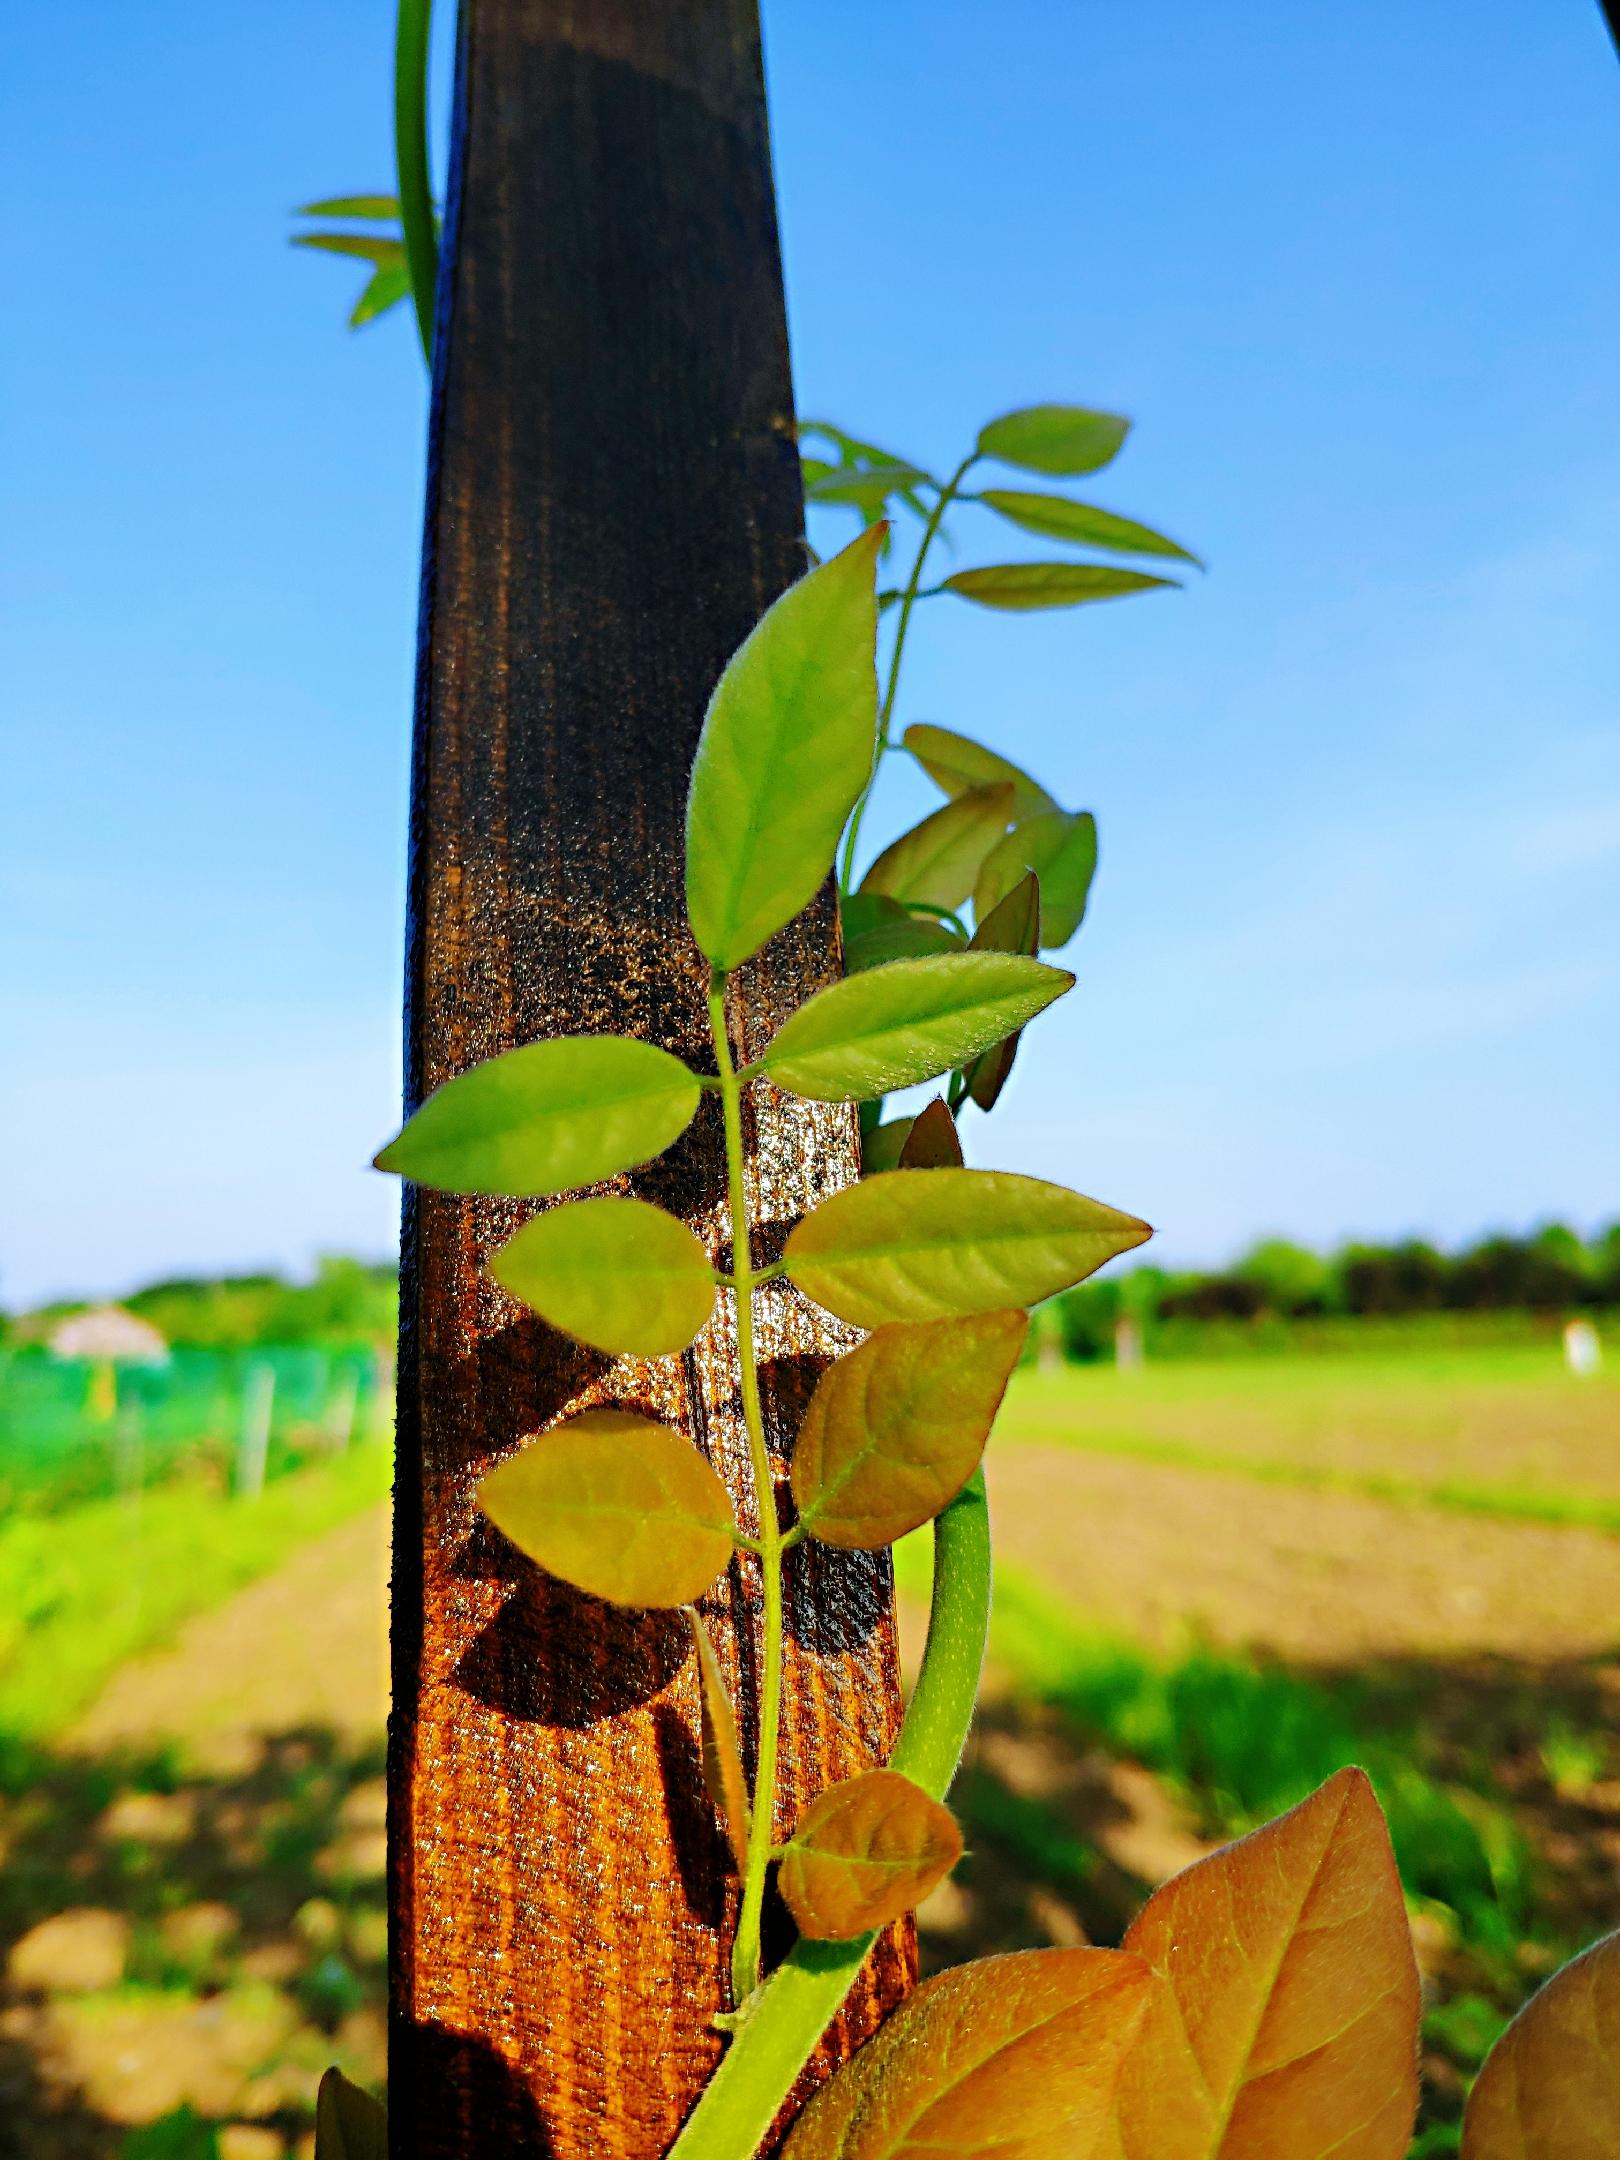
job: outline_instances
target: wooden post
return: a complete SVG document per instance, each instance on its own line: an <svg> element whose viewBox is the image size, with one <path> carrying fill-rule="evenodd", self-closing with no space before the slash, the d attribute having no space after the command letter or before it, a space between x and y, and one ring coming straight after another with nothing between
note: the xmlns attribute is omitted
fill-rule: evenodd
<svg viewBox="0 0 1620 2160"><path fill-rule="evenodd" d="M806 561L754 0L480 0L464 15L436 345L412 818L407 1016L408 1099L511 1045L572 1032L627 1031L707 1066L704 968L683 923L682 824L687 777L706 699L725 657ZM698 1766L696 1674L679 1618L621 1612L574 1594L521 1560L471 1509L473 1482L520 1437L589 1402L633 1403L681 1426L741 1496L747 1484L727 1311L681 1361L607 1361L551 1333L487 1282L482 1263L528 1209L424 1194L406 1204L401 1334L391 1732L391 2136L394 2159L650 2160L665 2150L714 2064L730 1889ZM898 1688L887 1558L797 1551L789 1583L791 1664L782 1820L814 1789L883 1757L898 1721ZM856 1171L854 1115L756 1091L752 1173L766 1239ZM787 1009L838 972L830 890L747 971L751 1056ZM779 1451L838 1331L792 1290L760 1299L770 1414ZM714 1235L725 1180L714 1098L667 1162L626 1182ZM886 1937L811 2075L821 2075L909 1985L915 1953L904 1930ZM714 1601L713 1619L747 1719L755 1703L757 1580L737 1568Z"/></svg>

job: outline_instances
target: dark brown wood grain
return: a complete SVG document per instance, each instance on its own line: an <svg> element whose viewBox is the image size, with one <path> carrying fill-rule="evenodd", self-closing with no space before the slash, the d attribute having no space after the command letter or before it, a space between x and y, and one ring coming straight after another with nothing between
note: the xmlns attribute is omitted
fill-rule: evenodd
<svg viewBox="0 0 1620 2160"><path fill-rule="evenodd" d="M514 1044L574 1032L625 1031L707 1065L704 968L683 922L682 823L688 767L715 675L764 607L805 566L783 307L754 0L479 0L462 32L434 384L412 808L407 1016L407 1098ZM472 1511L474 1481L519 1440L572 1408L611 1400L651 1409L692 1435L751 1514L727 1308L683 1360L610 1362L547 1331L488 1282L482 1264L528 1209L426 1194L408 1201L405 1222L390 1739L391 2141L395 2158L647 2160L664 2151L712 2067L732 1888L700 1774L696 1669L679 1619L614 1611L541 1576ZM790 1581L790 1666L782 1829L806 1796L887 1752L899 1705L887 1560L799 1549ZM818 1196L856 1174L853 1115L755 1089L748 1131L762 1251ZM834 910L827 894L745 971L734 1032L742 1055L836 969ZM779 1455L838 1329L780 1285L760 1299L769 1411ZM722 1251L722 1134L710 1099L671 1157L625 1184L677 1211ZM749 1727L757 1693L757 1581L740 1565L711 1601L710 1620ZM900 1932L885 1941L818 2062L820 2076L910 1983L913 1946Z"/></svg>

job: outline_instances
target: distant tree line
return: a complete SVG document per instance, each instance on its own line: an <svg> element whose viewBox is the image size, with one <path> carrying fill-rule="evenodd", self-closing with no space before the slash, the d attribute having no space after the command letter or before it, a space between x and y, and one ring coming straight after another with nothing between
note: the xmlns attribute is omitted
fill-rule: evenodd
<svg viewBox="0 0 1620 2160"><path fill-rule="evenodd" d="M297 1284L275 1273L252 1273L222 1277L180 1277L153 1283L115 1302L152 1324L173 1346L228 1349L267 1344L285 1345L389 1340L397 1323L397 1268L394 1262L369 1262L346 1256L323 1256L311 1281ZM15 1318L7 1331L14 1342L46 1339L57 1320L80 1307L77 1302L55 1304Z"/></svg>
<svg viewBox="0 0 1620 2160"><path fill-rule="evenodd" d="M1127 1315L1141 1322L1294 1320L1489 1311L1572 1313L1584 1308L1620 1306L1620 1221L1587 1240L1564 1224L1549 1224L1524 1237L1493 1235L1451 1255L1415 1238L1390 1245L1352 1243L1326 1255L1282 1239L1265 1239L1225 1271L1172 1273L1149 1265L1078 1287L1057 1301L1060 1332L1072 1356L1103 1355L1117 1319Z"/></svg>

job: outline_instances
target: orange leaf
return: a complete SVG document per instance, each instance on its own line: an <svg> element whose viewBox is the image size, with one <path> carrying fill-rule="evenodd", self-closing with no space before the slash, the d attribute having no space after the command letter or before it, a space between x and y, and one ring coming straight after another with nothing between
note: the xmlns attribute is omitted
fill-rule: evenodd
<svg viewBox="0 0 1620 2160"><path fill-rule="evenodd" d="M1162 1979L1121 2079L1112 2160L1339 2160L1402 2160L1416 2109L1419 1986L1401 1890L1381 1811L1363 1772L1347 1767L1292 1811L1186 1870L1154 1894L1124 1940Z"/></svg>
<svg viewBox="0 0 1620 2160"><path fill-rule="evenodd" d="M902 1144L896 1168L917 1168L963 1167L963 1154L954 1119L944 1099L936 1096L915 1118Z"/></svg>
<svg viewBox="0 0 1620 2160"><path fill-rule="evenodd" d="M952 1869L964 1849L960 1830L951 1812L905 1775L880 1768L840 1782L818 1796L805 1811L783 1855L778 1879L782 1895L804 1935L823 1940L845 1940L884 1925L912 1909Z"/></svg>
<svg viewBox="0 0 1620 2160"><path fill-rule="evenodd" d="M1607 1936L1558 1971L1519 2014L1494 2046L1473 2088L1465 2111L1462 2160L1611 2160L1620 2150L1620 1932Z"/></svg>
<svg viewBox="0 0 1620 2160"><path fill-rule="evenodd" d="M1141 2024L1152 1979L1139 1960L1125 1953L1088 1948L1012 1953L956 1967L920 1987L804 2110L789 2139L782 2160L1102 2160L1120 2065Z"/></svg>
<svg viewBox="0 0 1620 2160"><path fill-rule="evenodd" d="M750 1802L741 1756L733 1707L709 1633L695 1607L686 1609L698 1655L701 1692L702 1763L705 1788L719 1813L739 1876L746 1872L750 1825Z"/></svg>

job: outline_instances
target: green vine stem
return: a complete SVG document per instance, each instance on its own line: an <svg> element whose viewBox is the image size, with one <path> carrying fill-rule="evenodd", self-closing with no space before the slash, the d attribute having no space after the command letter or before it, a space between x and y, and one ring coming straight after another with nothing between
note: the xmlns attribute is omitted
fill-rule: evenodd
<svg viewBox="0 0 1620 2160"><path fill-rule="evenodd" d="M708 1007L724 1118L738 1352L743 1409L758 1509L763 1631L758 1750L747 1861L731 1964L732 2004L739 2009L748 2003L759 1985L761 1918L771 1848L780 1724L783 1650L782 1535L778 1519L760 1398L753 1324L754 1277L746 1191L741 1115L741 1084L731 1054L725 1011L725 972L716 968L712 975Z"/></svg>
<svg viewBox="0 0 1620 2160"><path fill-rule="evenodd" d="M962 482L980 454L971 450L941 489L927 519L901 600L884 698L881 705L871 773L853 811L844 842L839 877L840 893L846 895L850 892L860 826L884 757L892 745L889 731L897 694L901 667L912 611L919 596L923 569L948 507L958 497Z"/></svg>
<svg viewBox="0 0 1620 2160"><path fill-rule="evenodd" d="M411 288L424 356L431 367L438 249L428 158L427 83L432 0L399 0L395 55L395 133L398 198Z"/></svg>
<svg viewBox="0 0 1620 2160"><path fill-rule="evenodd" d="M845 1998L876 1938L868 1934L840 1944L800 1939L739 2020L728 2050L670 2151L667 2160L746 2160L762 2143L792 2085ZM935 1521L931 1612L923 1660L890 1763L940 1800L948 1791L966 1742L982 1668L990 1612L991 1548L983 1471L979 1471Z"/></svg>

